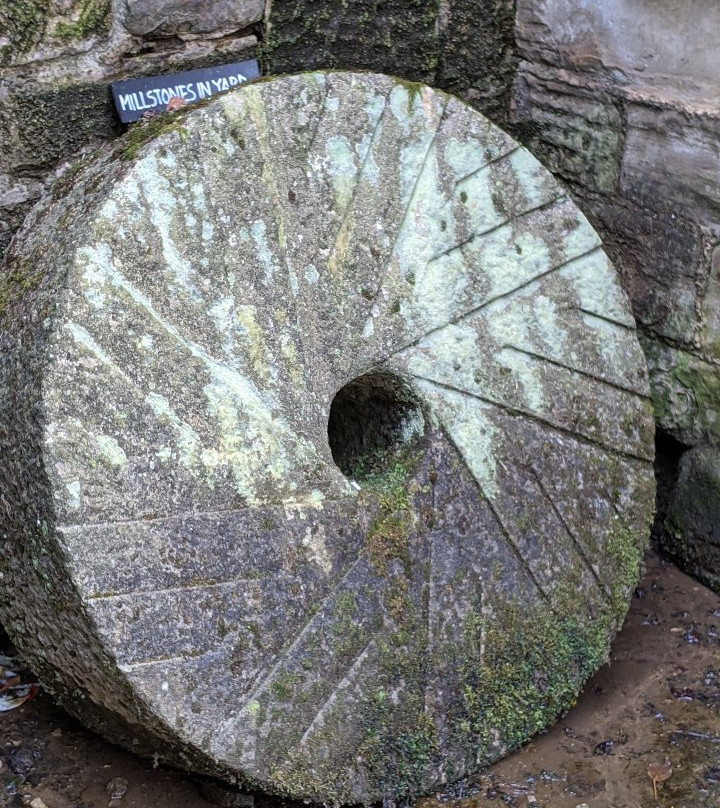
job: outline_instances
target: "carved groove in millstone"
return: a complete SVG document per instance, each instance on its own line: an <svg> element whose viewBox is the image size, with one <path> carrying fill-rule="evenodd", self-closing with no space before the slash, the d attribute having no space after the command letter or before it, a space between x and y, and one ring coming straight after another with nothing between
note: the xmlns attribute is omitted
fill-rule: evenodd
<svg viewBox="0 0 720 808"><path fill-rule="evenodd" d="M36 209L14 247L4 286L2 487L7 545L0 616L67 707L112 737L195 770L296 797L348 803L429 790L498 757L557 717L604 658L624 612L648 530L653 500L653 425L645 369L627 302L594 230L535 158L472 109L444 94L381 76L315 73L253 84L143 130L138 126L110 152L81 168Z"/></svg>

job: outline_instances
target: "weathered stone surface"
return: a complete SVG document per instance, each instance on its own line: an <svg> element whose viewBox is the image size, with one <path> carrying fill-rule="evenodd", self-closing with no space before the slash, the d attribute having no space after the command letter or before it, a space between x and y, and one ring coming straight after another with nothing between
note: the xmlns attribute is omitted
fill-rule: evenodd
<svg viewBox="0 0 720 808"><path fill-rule="evenodd" d="M26 172L50 169L66 158L77 153L82 147L115 137L121 130L107 84L93 83L72 83L43 86L25 78L0 81L0 91L5 99L0 108L0 132L3 142L3 151L0 155L0 168L12 172Z"/></svg>
<svg viewBox="0 0 720 808"><path fill-rule="evenodd" d="M644 340L659 427L687 446L719 441L720 289L711 254L720 240L720 140L719 136L716 25L720 7L710 0L651 3L634 0L612 0L601 4L584 0L517 0L516 36L520 62L514 88L511 120L519 137L554 173L570 184L571 190L598 229L628 292Z"/></svg>
<svg viewBox="0 0 720 808"><path fill-rule="evenodd" d="M66 705L109 735L187 767L281 794L326 801L354 802L430 790L504 754L559 715L603 658L627 607L653 510L653 427L646 374L628 305L596 234L550 175L530 154L463 103L427 88L369 74L311 74L250 84L199 109L135 129L110 153L65 179L32 214L12 253L2 289L0 483L5 541L0 618Z"/></svg>
<svg viewBox="0 0 720 808"><path fill-rule="evenodd" d="M680 462L678 479L671 501L663 537L664 548L695 576L720 593L720 449L715 446L699 446L685 453Z"/></svg>
<svg viewBox="0 0 720 808"><path fill-rule="evenodd" d="M517 35L522 51L535 60L555 62L562 60L579 68L604 68L617 82L638 81L663 87L674 86L687 97L699 96L718 100L716 31L720 25L720 8L714 0L699 0L689 3L684 0L667 0L661 3L635 0L606 0L602 4L589 0L517 0Z"/></svg>
<svg viewBox="0 0 720 808"><path fill-rule="evenodd" d="M138 36L159 37L197 35L227 32L245 28L261 19L265 8L265 0L210 0L210 2L193 2L189 3L184 0L129 0L125 26L130 33Z"/></svg>
<svg viewBox="0 0 720 808"><path fill-rule="evenodd" d="M50 58L88 49L101 36L106 35L109 29L111 5L110 0L0 0L0 66L13 63L21 63L40 58Z"/></svg>
<svg viewBox="0 0 720 808"><path fill-rule="evenodd" d="M661 337L676 345L693 346L699 329L710 330L699 323L699 311L703 297L702 292L707 283L707 261L703 247L703 237L699 227L673 213L675 206L670 206L659 214L615 198L599 197L588 201L583 207L592 222L604 236L604 245L621 277L623 287L629 296L637 322L655 337ZM714 294L710 291L703 296L712 310Z"/></svg>
<svg viewBox="0 0 720 808"><path fill-rule="evenodd" d="M265 36L263 44L268 72L275 73L332 67L345 69L381 71L413 80L430 81L438 62L438 36L440 0L388 0L380 4L367 0L348 3L341 0L288 0L269 3Z"/></svg>
<svg viewBox="0 0 720 808"><path fill-rule="evenodd" d="M659 340L645 338L641 341L649 364L654 408L658 425L687 446L707 442L716 443L720 441L720 363L709 361L690 352L666 344Z"/></svg>
<svg viewBox="0 0 720 808"><path fill-rule="evenodd" d="M588 191L613 192L617 187L622 152L621 107L613 97L596 86L585 87L574 84L570 73L522 62L515 80L511 118L514 125L520 127L524 140L552 171L584 192Z"/></svg>
<svg viewBox="0 0 720 808"><path fill-rule="evenodd" d="M271 74L326 68L380 71L412 80L420 80L456 94L490 117L496 123L507 124L511 87L516 64L514 30L514 0L392 0L379 4L370 0L356 0L352 4L342 0L286 0L268 3L263 46L266 72Z"/></svg>
<svg viewBox="0 0 720 808"><path fill-rule="evenodd" d="M663 109L641 104L629 104L627 110L627 131L622 170L622 189L625 196L647 204L648 198L656 198L683 211L692 211L695 217L718 222L720 218L720 139L718 133L720 114L708 115L691 114L687 110L670 108Z"/></svg>
<svg viewBox="0 0 720 808"><path fill-rule="evenodd" d="M514 34L515 14L515 0L450 0L440 4L438 63L433 84L468 101L497 124L507 125L512 84L517 62Z"/></svg>

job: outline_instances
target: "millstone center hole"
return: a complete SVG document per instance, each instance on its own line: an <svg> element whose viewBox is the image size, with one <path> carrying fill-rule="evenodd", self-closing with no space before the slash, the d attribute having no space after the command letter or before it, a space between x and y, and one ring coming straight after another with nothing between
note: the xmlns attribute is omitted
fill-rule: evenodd
<svg viewBox="0 0 720 808"><path fill-rule="evenodd" d="M389 374L374 373L362 376L350 382L338 391L331 405L328 423L328 438L334 462L347 477L357 481L362 481L380 474L389 469L395 459L424 433L424 420L419 403L409 387L398 378Z"/></svg>

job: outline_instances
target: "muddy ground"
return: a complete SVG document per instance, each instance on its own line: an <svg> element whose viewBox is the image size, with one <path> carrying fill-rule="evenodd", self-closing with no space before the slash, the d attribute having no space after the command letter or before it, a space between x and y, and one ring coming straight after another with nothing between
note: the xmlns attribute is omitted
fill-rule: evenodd
<svg viewBox="0 0 720 808"><path fill-rule="evenodd" d="M553 808L642 808L659 805L665 808L720 808L720 598L653 554L647 556L646 573L635 593L625 627L614 643L611 661L587 685L577 704L555 727L485 773L455 787L439 798L420 800L419 808L499 808L503 806ZM0 807L28 805L40 808L98 808L109 805L108 783L126 793L112 804L118 808L205 808L212 804L202 797L193 778L136 758L90 734L42 695L16 709L0 714ZM657 784L658 800L654 798L648 765L665 763L666 755L673 770L669 778Z"/></svg>

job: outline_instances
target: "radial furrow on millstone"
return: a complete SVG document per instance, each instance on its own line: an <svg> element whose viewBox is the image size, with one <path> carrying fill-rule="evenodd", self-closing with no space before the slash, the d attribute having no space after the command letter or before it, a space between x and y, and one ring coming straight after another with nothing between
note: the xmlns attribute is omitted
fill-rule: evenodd
<svg viewBox="0 0 720 808"><path fill-rule="evenodd" d="M532 477L551 509L555 513L572 543L576 551L579 563L583 564L588 572L595 580L599 587L602 594L609 598L609 590L605 581L601 580L596 567L590 560L590 553L580 537L569 525L563 517L553 497L549 494L540 477L531 466Z"/></svg>
<svg viewBox="0 0 720 808"><path fill-rule="evenodd" d="M356 502L354 498L338 501L319 501L221 512L189 512L165 519L132 521L61 527L60 539L77 566L75 581L86 598L112 594L131 594L194 585L197 581L219 583L249 576L256 578L273 571L295 574L300 570L308 581L322 582L327 586L353 562L364 545L364 536L373 510L359 515ZM262 531L263 543L256 543L256 537Z"/></svg>
<svg viewBox="0 0 720 808"><path fill-rule="evenodd" d="M456 446L491 505L506 535L542 593L552 599L552 591L560 582L565 587L578 588L590 595L597 586L595 575L578 551L574 537L568 533L553 504L548 501L523 457L522 437L526 419L506 415L500 408L482 402L466 393L425 381L417 381L428 398L431 407ZM469 423L479 423L478 412L483 412L483 427L472 432ZM494 453L490 456L489 445L494 443ZM558 581L558 570L563 570L562 580ZM500 435L506 436L500 441L495 438Z"/></svg>
<svg viewBox="0 0 720 808"><path fill-rule="evenodd" d="M618 553L622 552L623 543L643 518L639 511L625 508L622 500L629 495L634 502L641 502L652 493L653 476L648 464L638 460L609 456L600 449L566 436L552 435L537 425L527 424L528 433L536 432L528 441L528 452L533 457L531 466L566 524L584 545L604 585L612 590L617 588ZM587 497L590 490L600 492L597 497ZM618 517L617 512L625 513L625 520Z"/></svg>
<svg viewBox="0 0 720 808"><path fill-rule="evenodd" d="M161 591L126 594L93 600L90 605L91 615L99 631L109 644L117 648L116 657L119 665L130 665L140 662L146 663L171 657L195 657L216 650L222 646L242 645L245 652L263 664L267 664L268 648L283 643L287 627L302 621L309 604L305 600L292 596L292 592L301 588L302 577L279 573L259 579L251 578L215 585ZM237 682L236 693L243 693Z"/></svg>
<svg viewBox="0 0 720 808"><path fill-rule="evenodd" d="M449 100L419 170L402 219L395 229L396 235L378 277L378 283L372 290L367 308L367 317L364 321L362 338L372 344L376 323L382 331L387 314L397 314L396 307L400 301L394 290L407 291L416 281L417 268L439 250L446 249L448 244L460 238L467 238L467 222L457 221L453 210L445 201L455 193L458 183L511 154L515 149L513 142L503 135L498 137L482 131L483 144L473 138L479 134L472 125L468 127L467 116L457 109L457 102Z"/></svg>
<svg viewBox="0 0 720 808"><path fill-rule="evenodd" d="M652 455L646 448L652 437L652 424L646 417L646 403L635 394L565 368L527 351L519 351L494 338L491 319L480 312L456 325L450 325L432 334L415 346L397 354L387 363L388 367L409 371L412 375L466 392L488 402L523 413L606 446L609 450L637 454L651 461Z"/></svg>
<svg viewBox="0 0 720 808"><path fill-rule="evenodd" d="M530 421L537 422L541 427L560 435L567 435L576 440L598 448L609 455L634 460L649 462L649 458L636 455L623 449L615 448L596 439L585 436L574 430L559 425L536 414L518 409L512 406L463 389L459 387L453 387L434 380L419 376L414 376L415 380L421 385L429 383L440 389L446 389L449 393L460 395L478 402L482 405L496 410L511 418L524 418Z"/></svg>
<svg viewBox="0 0 720 808"><path fill-rule="evenodd" d="M351 378L357 371L351 346L355 345L364 329L393 249L396 237L408 219L415 193L432 151L435 138L442 121L445 105L441 98L425 89L416 92L397 85L390 93L376 136L371 143L363 169L358 176L352 199L328 260L329 278L337 311L335 315L338 323L342 323L341 339L330 347L336 376ZM388 183L392 185L393 193L387 194ZM351 308L344 303L350 300L355 302Z"/></svg>
<svg viewBox="0 0 720 808"><path fill-rule="evenodd" d="M494 454L502 449L503 440L501 431L496 424L496 407L460 391L452 390L429 381L415 378L414 383L421 392L432 413L442 425L450 441L459 453L478 487L483 499L487 502L497 523L498 535L502 536L523 566L540 596L547 597L542 580L537 577L532 560L537 560L545 567L538 550L533 550L528 558L494 505L500 493L497 484L497 469Z"/></svg>
<svg viewBox="0 0 720 808"><path fill-rule="evenodd" d="M251 694L244 694L241 709L234 723L240 726L249 713L256 712L255 703L264 709L264 721L258 721L256 736L258 752L269 761L278 765L292 748L296 747L317 711L328 699L348 670L382 625L381 594L376 587L367 587L368 563L362 558L350 570L343 580L326 599L289 645L283 649L282 656Z"/></svg>
<svg viewBox="0 0 720 808"><path fill-rule="evenodd" d="M187 508L214 509L230 501L235 507L264 500L275 501L296 496L334 477L344 487L328 456L320 456L314 444L298 435L280 412L281 404L260 391L251 380L219 363L198 345L171 337L162 341L157 329L147 371L143 361L129 361L142 337L114 359L137 377L138 387L130 386L97 357L97 352L76 340L79 329L59 334L55 351L82 356L81 362L60 365L51 377L58 390L74 389L73 399L58 395L54 420L48 427L53 466L61 484L57 502L64 523L108 521L114 518L166 515L184 501ZM96 387L101 377L118 404L108 413L97 409ZM126 481L130 488L127 492L112 485L102 492L95 487L98 475L109 481ZM150 336L152 315L131 320L141 335ZM300 474L291 486L276 485L283 471L295 468ZM100 348L109 355L116 353L113 337L105 331L105 344ZM255 437L252 447L244 444L240 436L248 428ZM175 367L178 377L162 385L159 380ZM182 394L168 398L168 392L184 382ZM172 358L168 366L155 366L156 361L169 354ZM152 474L156 467L173 469L168 475ZM104 474L96 474L98 454ZM124 428L128 421L137 427L131 431Z"/></svg>
<svg viewBox="0 0 720 808"><path fill-rule="evenodd" d="M260 390L291 389L303 379L303 369L294 349L297 329L281 315L284 305L280 296L262 290L278 270L272 238L272 207L257 198L252 205L252 217L244 210L231 216L212 212L222 204L212 199L218 188L208 185L200 156L194 170L200 179L186 169L185 187L194 189L180 200L165 191L171 182L176 160L146 158L123 179L121 202L110 201L100 210L95 227L96 242L78 250L77 266L79 294L74 298L75 316L94 332L106 332L108 319L117 328L142 328L135 343L129 341L121 348L135 358L135 368L158 374L165 387L173 362L156 357L154 342L171 336L165 351L176 349L172 342L198 344L219 363L246 372ZM292 394L286 417L296 420L295 429L303 429L301 398ZM143 308L157 323L141 320L123 325L123 319L141 315ZM191 135L177 147L180 152L193 149ZM265 311L271 298L278 315ZM153 194L162 197L156 204L151 201ZM213 224L202 220L212 215Z"/></svg>
<svg viewBox="0 0 720 808"><path fill-rule="evenodd" d="M433 487L437 514L429 538L431 548L430 563L428 626L428 652L430 676L426 696L426 711L436 725L439 736L449 743L453 725L463 721L463 689L467 683L462 671L470 654L474 664L482 663L484 653L483 622L491 620L496 603L509 600L527 604L542 598L526 567L504 537L495 515L466 468L461 467L452 474L442 474ZM453 468L455 450L444 449L438 468ZM476 648L468 639L476 627L480 634ZM463 755L453 750L453 757Z"/></svg>
<svg viewBox="0 0 720 808"><path fill-rule="evenodd" d="M587 379L594 383L598 383L607 388L613 388L622 393L627 393L642 401L648 401L650 397L640 394L635 390L628 386L615 383L599 377L596 373L585 371L570 367L565 363L541 354L513 345L508 345L503 348L503 351L512 352L528 358L528 360L542 363L548 365L553 365L561 370L575 375L580 379Z"/></svg>
<svg viewBox="0 0 720 808"><path fill-rule="evenodd" d="M596 234L567 198L562 198L548 206L523 214L483 235L468 240L462 251L456 251L450 259L427 263L418 242L408 254L406 263L411 269L409 275L396 266L387 275L382 290L382 304L374 321L372 337L362 341L368 356L378 352L390 354L436 328L469 315L498 299L513 294L546 276L562 270L573 262L598 251L599 241ZM564 223L561 228L556 225L558 218ZM430 213L428 219L438 218Z"/></svg>
<svg viewBox="0 0 720 808"><path fill-rule="evenodd" d="M564 574L556 577L555 588L563 598L580 584L594 609L604 609L595 595L601 594L595 586L581 585L589 562L604 589L615 593L622 588L622 581L617 575L620 554L625 552L634 524L622 526L615 519L605 520L604 542L600 545L591 538L592 528L579 520L571 507L573 491L579 493L589 480L594 490L601 491L604 499L611 504L616 497L623 473L629 473L632 480L645 481L640 490L652 481L651 465L646 461L622 456L586 442L578 436L561 434L532 419L521 416L511 419L514 425L506 427L506 434L511 435L507 453L516 460L498 458L499 483L505 493L498 507L523 524L529 517L534 520L529 533L536 531L539 536L552 535L538 523L546 509L536 506L529 512L530 492L534 486L551 501L551 508L562 526L556 538L569 535L570 541L558 542L553 553ZM551 468L563 469L563 476L549 476ZM498 421L508 416L500 415ZM545 546L544 553L551 554Z"/></svg>
<svg viewBox="0 0 720 808"><path fill-rule="evenodd" d="M371 640L354 660L348 670L327 699L318 710L300 739L300 745L306 745L313 735L322 730L326 722L337 708L343 697L353 685L376 645L375 640Z"/></svg>

